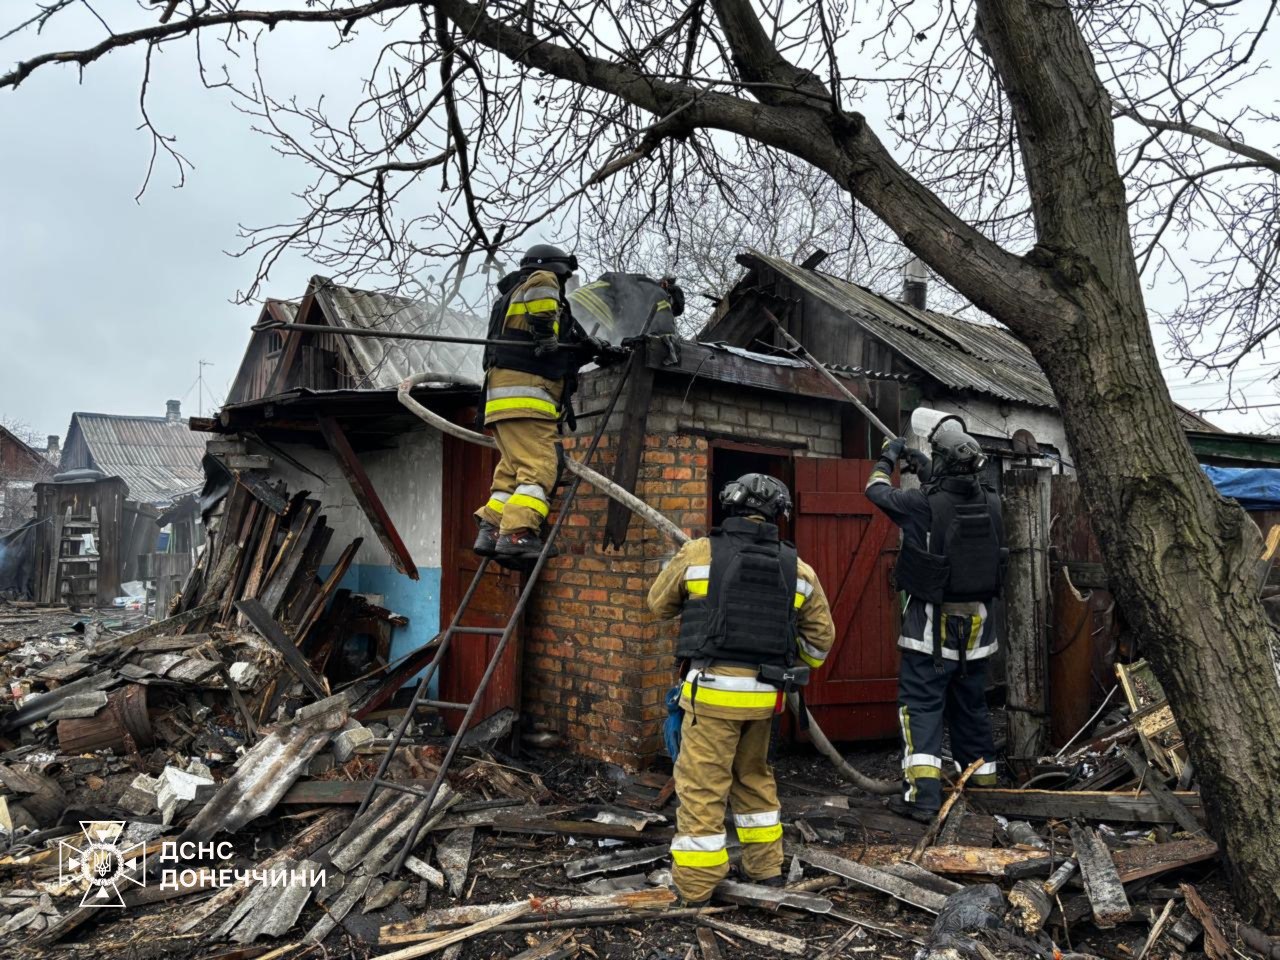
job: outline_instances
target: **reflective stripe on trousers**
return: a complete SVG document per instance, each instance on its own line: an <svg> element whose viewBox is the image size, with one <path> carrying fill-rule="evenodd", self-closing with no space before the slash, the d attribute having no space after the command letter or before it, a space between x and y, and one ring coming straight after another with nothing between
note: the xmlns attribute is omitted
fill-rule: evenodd
<svg viewBox="0 0 1280 960"><path fill-rule="evenodd" d="M780 819L780 809L762 812L742 814L735 813L734 818L737 835L740 843L769 843L782 839L783 829Z"/></svg>
<svg viewBox="0 0 1280 960"><path fill-rule="evenodd" d="M549 502L547 492L538 484L522 484L517 486L515 490L510 496L508 502L512 507L526 507L534 510L545 518L549 512Z"/></svg>
<svg viewBox="0 0 1280 960"><path fill-rule="evenodd" d="M699 837L691 836L674 836L671 845L671 853L674 864L686 867L713 867L728 863L728 853L726 847L726 834L719 834Z"/></svg>

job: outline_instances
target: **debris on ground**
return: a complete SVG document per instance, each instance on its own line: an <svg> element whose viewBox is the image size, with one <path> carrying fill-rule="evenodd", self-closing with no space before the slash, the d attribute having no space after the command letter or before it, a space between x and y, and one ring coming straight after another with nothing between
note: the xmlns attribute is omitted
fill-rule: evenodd
<svg viewBox="0 0 1280 960"><path fill-rule="evenodd" d="M312 956L582 958L865 957L958 958L1230 956L1243 948L1280 956L1273 940L1231 918L1182 737L1158 686L1141 662L1118 668L1126 704L1037 768L1022 787L972 788L958 774L943 811L931 825L900 818L874 798L832 779L831 769L802 751L778 758L788 865L783 889L732 878L704 908L682 906L671 891L667 844L674 830L676 800L669 772L629 773L528 743L523 754L510 710L477 724L429 810L424 805L448 743L437 713L421 708L385 776L406 789L381 792L365 807L372 779L404 714L395 695L421 669L422 659L391 665L369 624L404 622L397 615L336 587L359 542L321 579L317 562L332 534L314 500L267 484L234 484L209 513L207 548L165 617L153 622L126 608L86 615L29 606L0 606L0 838L0 932L13 956L290 958ZM401 843L420 816L426 820L418 842L396 870ZM354 649L352 623L366 646Z"/></svg>

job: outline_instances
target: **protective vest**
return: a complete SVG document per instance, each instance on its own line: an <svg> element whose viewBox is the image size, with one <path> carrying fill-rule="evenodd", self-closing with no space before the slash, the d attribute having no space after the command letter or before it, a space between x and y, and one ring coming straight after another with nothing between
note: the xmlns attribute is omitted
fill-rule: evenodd
<svg viewBox="0 0 1280 960"><path fill-rule="evenodd" d="M538 339L531 330L508 328L507 319L512 307L512 296L518 286L529 274L528 270L506 275L497 285L501 295L492 306L487 338L517 341L520 345L489 345L485 348L483 364L485 370L497 367L514 370L560 381L576 372L583 360L576 350L558 350L538 356L532 346L523 346L524 343L534 344ZM577 332L562 287L558 298L560 316L554 332L560 343L569 344L577 342Z"/></svg>
<svg viewBox="0 0 1280 960"><path fill-rule="evenodd" d="M899 588L928 603L989 601L1000 593L1007 550L1003 546L1002 520L996 495L972 477L947 477L928 485L924 490L930 505L931 523L927 547L904 542L895 570L895 579Z"/></svg>
<svg viewBox="0 0 1280 960"><path fill-rule="evenodd" d="M682 612L676 654L677 658L749 666L791 667L796 657L796 613L797 553L793 545L779 540L777 525L735 517L710 532L711 560L703 587L698 579L685 579L689 596Z"/></svg>

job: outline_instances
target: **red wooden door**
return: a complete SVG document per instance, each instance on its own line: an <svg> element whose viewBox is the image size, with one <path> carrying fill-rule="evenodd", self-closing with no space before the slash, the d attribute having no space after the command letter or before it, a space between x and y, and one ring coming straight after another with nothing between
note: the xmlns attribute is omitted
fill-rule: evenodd
<svg viewBox="0 0 1280 960"><path fill-rule="evenodd" d="M497 451L444 435L442 453L442 510L440 630L447 629L481 561L471 550L476 531L473 513L487 498ZM499 637L463 633L455 635L440 668L439 699L449 702L470 702L498 642ZM521 585L518 575L491 564L472 599L462 623L471 626L502 628L515 605ZM504 708L520 709L520 640L518 632L506 649L472 723L478 723ZM450 729L456 729L462 711L446 711L445 720Z"/></svg>
<svg viewBox="0 0 1280 960"><path fill-rule="evenodd" d="M890 575L899 546L898 528L866 498L863 492L875 460L796 458L794 536L799 555L814 568L830 602L836 629L836 644L824 665L805 691L806 702L827 735L835 740L875 739L893 736L897 730L896 701L900 612L898 597L891 584Z"/></svg>

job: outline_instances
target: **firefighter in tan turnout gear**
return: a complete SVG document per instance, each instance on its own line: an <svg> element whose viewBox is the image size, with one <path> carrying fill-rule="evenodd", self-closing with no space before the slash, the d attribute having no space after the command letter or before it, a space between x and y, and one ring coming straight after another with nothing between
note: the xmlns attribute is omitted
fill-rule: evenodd
<svg viewBox="0 0 1280 960"><path fill-rule="evenodd" d="M506 342L486 347L484 361L486 373L483 421L493 431L500 455L487 502L475 513L479 527L474 552L517 567L533 562L542 550L541 528L549 513L551 492L558 478L558 425L566 419L572 430L571 394L579 366L594 359L604 362L617 359L620 351L600 339L588 338L571 316L564 284L577 268L577 258L552 245L540 244L528 249L518 271L503 278L497 286L501 295L491 311L488 338Z"/></svg>
<svg viewBox="0 0 1280 960"><path fill-rule="evenodd" d="M681 899L690 905L703 903L729 871L725 814L729 803L742 852L741 871L749 881L781 886L782 828L777 791L768 756L773 720L784 708L786 692L807 682L810 670L821 666L836 639L827 598L812 568L798 558L794 546L781 540L775 520L792 509L789 494L782 482L763 474L748 474L727 485L719 498L730 516L710 536L686 542L654 583L647 598L651 611L661 619L682 616L677 651L683 677L679 703L684 712L674 773L678 798L677 832L672 842L673 880Z"/></svg>

